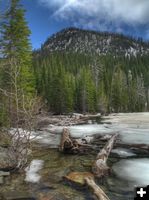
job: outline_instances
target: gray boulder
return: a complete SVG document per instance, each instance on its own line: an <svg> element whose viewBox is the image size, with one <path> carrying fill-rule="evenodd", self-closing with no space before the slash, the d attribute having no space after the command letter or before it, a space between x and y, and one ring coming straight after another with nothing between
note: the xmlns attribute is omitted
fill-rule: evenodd
<svg viewBox="0 0 149 200"><path fill-rule="evenodd" d="M0 147L0 170L7 170L5 171L15 168L16 164L16 160L15 157L9 149L7 148Z"/></svg>

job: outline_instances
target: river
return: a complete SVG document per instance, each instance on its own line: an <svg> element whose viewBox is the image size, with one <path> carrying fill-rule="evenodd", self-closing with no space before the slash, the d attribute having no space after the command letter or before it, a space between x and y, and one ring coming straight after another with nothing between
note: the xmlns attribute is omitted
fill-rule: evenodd
<svg viewBox="0 0 149 200"><path fill-rule="evenodd" d="M29 159L30 166L27 167L24 173L20 174L13 172L10 177L5 177L5 182L1 187L1 193L8 199L14 195L14 199L17 198L17 193L23 192L34 198L31 199L44 200L93 200L92 194L87 187L79 187L76 185L66 182L63 178L68 173L73 171L90 172L92 164L95 159L98 152L98 143L94 144L96 148L84 155L69 155L60 153L57 148L60 140L60 135L63 127L57 127L49 125L45 129L32 134L33 137L36 136L33 140L33 152ZM102 135L111 134L117 132L119 135L118 141L120 145L115 146L108 160L108 164L111 168L111 172L109 176L101 180L96 180L96 183L100 185L104 191L111 200L134 200L134 188L137 186L144 186L149 184L149 113L129 113L125 114L121 113L119 114L114 114L104 117L104 120L100 124L93 120L94 121L89 120L87 124L69 127L70 132L72 137L76 138L81 137L92 137L92 135Z"/></svg>

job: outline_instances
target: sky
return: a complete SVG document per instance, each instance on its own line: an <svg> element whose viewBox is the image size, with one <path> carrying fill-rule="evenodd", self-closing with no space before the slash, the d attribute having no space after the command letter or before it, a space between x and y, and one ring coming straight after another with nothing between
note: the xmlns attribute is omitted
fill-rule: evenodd
<svg viewBox="0 0 149 200"><path fill-rule="evenodd" d="M26 14L25 16L32 33L31 38L32 45L34 49L41 47L41 43L42 45L48 37L64 28L69 27L76 27L84 29L94 30L101 31L105 31L121 33L135 37L141 37L145 40L149 40L149 0L21 0L22 5L26 8Z"/></svg>

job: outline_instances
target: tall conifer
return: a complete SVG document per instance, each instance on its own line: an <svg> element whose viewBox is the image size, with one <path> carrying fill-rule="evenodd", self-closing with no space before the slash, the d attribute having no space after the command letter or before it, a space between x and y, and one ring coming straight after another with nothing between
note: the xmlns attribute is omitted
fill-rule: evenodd
<svg viewBox="0 0 149 200"><path fill-rule="evenodd" d="M20 0L11 0L10 2L9 9L6 11L2 25L2 32L1 30L2 38L1 42L2 50L2 54L5 59L4 74L5 81L7 81L11 86L12 88L12 84L14 73L17 73L17 84L20 89L27 95L33 92L34 88L33 76L31 70L32 55L32 51L31 46L29 41L30 31L25 20L25 11L20 4Z"/></svg>
<svg viewBox="0 0 149 200"><path fill-rule="evenodd" d="M0 41L2 62L1 77L0 86L7 94L5 99L3 98L4 105L7 115L10 120L10 124L18 123L19 119L19 114L20 110L24 107L28 108L28 103L34 92L35 91L34 86L34 80L32 70L32 51L31 46L29 41L30 31L25 20L25 11L20 4L20 0L10 0L8 8L4 14L1 25L1 39Z"/></svg>

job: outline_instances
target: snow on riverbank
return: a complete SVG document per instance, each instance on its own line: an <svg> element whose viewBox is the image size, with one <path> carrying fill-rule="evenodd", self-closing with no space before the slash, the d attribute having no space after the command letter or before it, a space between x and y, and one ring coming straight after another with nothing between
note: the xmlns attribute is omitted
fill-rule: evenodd
<svg viewBox="0 0 149 200"><path fill-rule="evenodd" d="M116 132L119 133L119 139L120 139L122 143L129 144L142 144L149 145L149 113L121 113L119 114L112 114L103 118L103 120L104 124L97 124L76 126L70 127L70 131L72 136L75 137L98 134L101 135L116 133Z"/></svg>
<svg viewBox="0 0 149 200"><path fill-rule="evenodd" d="M112 114L108 116L103 117L105 123L109 123L109 122L116 125L116 124L119 125L119 124L125 126L123 127L139 128L145 128L149 129L149 112L142 112L138 113L120 113Z"/></svg>
<svg viewBox="0 0 149 200"><path fill-rule="evenodd" d="M113 153L114 153L118 155L123 158L128 157L132 157L137 155L130 150L122 148L115 148L117 149L113 149L112 152Z"/></svg>
<svg viewBox="0 0 149 200"><path fill-rule="evenodd" d="M118 177L123 179L129 182L129 186L131 187L138 186L145 186L149 184L149 159L147 158L144 158L140 159L133 159L121 160L113 166L113 169L115 173Z"/></svg>
<svg viewBox="0 0 149 200"><path fill-rule="evenodd" d="M40 169L41 170L42 169L44 162L43 160L32 160L29 166L25 169L26 173L26 176L25 181L28 182L36 183L39 182L39 181L41 177L38 173Z"/></svg>
<svg viewBox="0 0 149 200"><path fill-rule="evenodd" d="M96 135L103 135L117 133L119 134L119 138L122 143L129 144L142 144L149 145L149 112L147 113L126 113L112 114L103 118L103 124L88 124L82 125L68 126L68 128L72 137L77 138ZM60 142L60 138L62 131L64 127L62 126L47 125L47 126L42 129L39 131L35 132L31 132L30 137L32 140L38 142L39 144L48 145L52 147L56 147L58 146Z"/></svg>

